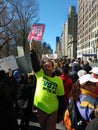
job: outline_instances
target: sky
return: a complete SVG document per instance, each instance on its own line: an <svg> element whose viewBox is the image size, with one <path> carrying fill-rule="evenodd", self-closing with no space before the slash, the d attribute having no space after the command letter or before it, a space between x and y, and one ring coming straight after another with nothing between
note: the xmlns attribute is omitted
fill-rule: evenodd
<svg viewBox="0 0 98 130"><path fill-rule="evenodd" d="M39 23L41 23L45 24L45 29L44 34L42 39L42 43L43 42L49 43L51 47L53 50L53 52L55 52L56 42L56 38L57 36L61 36L61 35L63 28L64 22L65 24L68 18L69 7L72 6L76 6L76 9L78 5L76 4L78 4L77 1L79 0L37 0L39 4ZM77 9L76 10L77 12Z"/></svg>

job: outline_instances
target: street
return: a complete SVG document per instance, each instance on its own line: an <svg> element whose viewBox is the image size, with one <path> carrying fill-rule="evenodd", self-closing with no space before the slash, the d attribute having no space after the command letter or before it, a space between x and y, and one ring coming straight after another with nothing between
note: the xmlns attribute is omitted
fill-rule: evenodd
<svg viewBox="0 0 98 130"><path fill-rule="evenodd" d="M40 123L30 122L30 126L29 130L41 130L39 124ZM64 126L60 123L59 122L56 126L56 130L65 130Z"/></svg>
<svg viewBox="0 0 98 130"><path fill-rule="evenodd" d="M41 130L40 127L40 125L39 125L37 117L35 113L32 113L29 124L29 130ZM56 130L65 130L65 128L62 123L57 123L56 126ZM18 119L18 124L20 124L20 119Z"/></svg>

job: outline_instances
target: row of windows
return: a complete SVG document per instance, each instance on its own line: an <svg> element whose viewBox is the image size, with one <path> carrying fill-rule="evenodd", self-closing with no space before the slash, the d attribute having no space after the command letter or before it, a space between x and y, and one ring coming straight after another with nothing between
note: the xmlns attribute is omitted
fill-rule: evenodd
<svg viewBox="0 0 98 130"><path fill-rule="evenodd" d="M97 20L93 22L92 23L90 19L89 22L88 22L83 26L84 25L80 25L78 26L79 30L78 33L79 35L83 33L83 31L87 30L85 34L85 35L89 33L93 30L97 28L98 26L98 20ZM88 27L88 31L87 29Z"/></svg>

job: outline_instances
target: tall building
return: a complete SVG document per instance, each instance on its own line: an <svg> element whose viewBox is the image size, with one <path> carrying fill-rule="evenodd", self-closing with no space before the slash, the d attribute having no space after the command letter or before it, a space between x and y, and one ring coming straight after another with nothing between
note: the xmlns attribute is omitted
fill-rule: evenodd
<svg viewBox="0 0 98 130"><path fill-rule="evenodd" d="M62 57L61 56L61 44L60 37L58 35L56 38L56 52L54 53L56 53L58 58Z"/></svg>
<svg viewBox="0 0 98 130"><path fill-rule="evenodd" d="M98 57L97 49L98 47L98 0L78 0L78 31L77 40L78 38L77 45L77 57L80 57L84 59L93 59Z"/></svg>
<svg viewBox="0 0 98 130"><path fill-rule="evenodd" d="M75 6L71 6L69 9L68 20L68 57L72 59L72 58L76 58L77 56L77 16L78 16L76 12L76 7Z"/></svg>
<svg viewBox="0 0 98 130"><path fill-rule="evenodd" d="M64 56L68 57L67 47L68 37L68 21L63 25L63 29L61 37L61 55Z"/></svg>
<svg viewBox="0 0 98 130"><path fill-rule="evenodd" d="M65 56L71 59L75 58L74 59L77 57L77 17L76 8L75 6L71 6L69 9L68 19L65 23L63 27L62 37L61 38L61 52L62 56Z"/></svg>

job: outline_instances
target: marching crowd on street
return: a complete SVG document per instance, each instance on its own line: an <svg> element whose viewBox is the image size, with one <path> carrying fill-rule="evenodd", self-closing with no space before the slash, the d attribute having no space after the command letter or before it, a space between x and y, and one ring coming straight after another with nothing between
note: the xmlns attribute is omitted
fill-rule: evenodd
<svg viewBox="0 0 98 130"><path fill-rule="evenodd" d="M33 69L31 73L23 73L21 74L19 69L13 71L10 67L8 72L7 74L4 70L0 70L0 130L29 130L29 125L30 117L32 113L32 111L36 111L38 120L40 127L41 130L56 130L56 125L58 122L62 122L66 130L97 130L98 128L98 67L96 66L94 67L90 66L90 65L88 61L84 61L83 62L81 58L71 60L67 59L55 59L57 60L49 59L45 60L41 59L39 59L38 55L34 48L34 41L30 41L30 55L32 66ZM71 100L73 100L78 110L79 114L83 120L83 125L82 123L78 123L79 128L75 129L71 124L71 119L67 117L69 117L69 113L65 112L65 111ZM20 125L18 125L18 119L21 119ZM80 118L79 115L78 118Z"/></svg>

